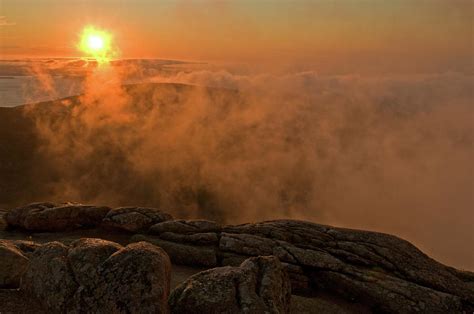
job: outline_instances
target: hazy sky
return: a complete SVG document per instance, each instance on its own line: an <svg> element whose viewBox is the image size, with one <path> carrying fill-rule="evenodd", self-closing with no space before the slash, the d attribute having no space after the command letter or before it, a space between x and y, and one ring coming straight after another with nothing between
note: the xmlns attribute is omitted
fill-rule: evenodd
<svg viewBox="0 0 474 314"><path fill-rule="evenodd" d="M473 41L473 1L469 0L280 0L238 0L232 1L200 0L0 0L0 55L4 57L25 56L81 56L75 47L80 31L85 25L90 24L109 29L114 35L123 58L139 58L143 57L235 62L261 62L266 61L334 67L342 71L366 69L416 71L472 71Z"/></svg>

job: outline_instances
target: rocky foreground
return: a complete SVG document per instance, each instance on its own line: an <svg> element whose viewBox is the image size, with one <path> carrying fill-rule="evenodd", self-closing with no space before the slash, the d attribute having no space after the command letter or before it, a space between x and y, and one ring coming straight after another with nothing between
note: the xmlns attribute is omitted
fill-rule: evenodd
<svg viewBox="0 0 474 314"><path fill-rule="evenodd" d="M43 312L100 313L285 313L296 312L293 302L302 296L319 300L318 307L313 307L313 312L335 312L332 302L348 313L374 312L391 313L474 313L474 273L448 267L428 257L408 242L391 235L365 231L337 228L302 221L282 220L231 226L224 226L209 220L176 220L169 214L156 209L136 207L114 208L71 204L36 203L6 211L0 223L3 227L0 243L0 287L1 291L12 291L34 301ZM186 278L171 291L172 264L208 269Z"/></svg>

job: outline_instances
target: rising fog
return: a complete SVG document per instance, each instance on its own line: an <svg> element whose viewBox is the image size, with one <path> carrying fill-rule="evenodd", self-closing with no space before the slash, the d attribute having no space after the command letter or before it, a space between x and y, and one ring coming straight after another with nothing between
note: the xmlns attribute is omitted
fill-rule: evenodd
<svg viewBox="0 0 474 314"><path fill-rule="evenodd" d="M402 76L319 75L315 72L290 71L278 74L253 74L224 70L186 70L155 74L148 81L156 83L181 83L195 86L163 85L122 86L129 74L147 70L135 67L107 68L92 70L85 79L80 103L70 99L61 101L64 112L59 117L47 111L28 110L35 120L37 131L43 141L39 151L50 164L53 179L43 183L49 188L45 200L119 205L156 206L179 217L203 217L231 223L239 223L280 218L305 219L319 223L391 233L411 241L427 253L451 265L474 269L474 253L467 248L474 242L473 220L473 136L472 75L454 73ZM51 87L46 76L39 75L46 89Z"/></svg>

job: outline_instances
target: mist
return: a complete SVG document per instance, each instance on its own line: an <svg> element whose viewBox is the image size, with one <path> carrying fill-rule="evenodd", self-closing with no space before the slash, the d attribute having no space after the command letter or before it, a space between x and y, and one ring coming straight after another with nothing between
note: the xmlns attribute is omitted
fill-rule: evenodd
<svg viewBox="0 0 474 314"><path fill-rule="evenodd" d="M180 218L208 218L232 224L281 218L303 219L325 224L391 233L411 241L425 252L444 262L461 268L474 269L474 253L466 249L466 244L474 242L474 215L473 136L472 75L451 72L426 75L395 76L321 75L316 72L291 72L275 74L254 74L225 70L185 70L156 73L146 84L124 85L129 75L147 71L136 67L101 67L87 73L81 96L58 101L53 113L30 105L26 113L34 118L36 131L41 140L38 152L48 164L42 170L45 200L102 204L114 206L136 205L158 207ZM37 76L53 94L50 78L43 74Z"/></svg>

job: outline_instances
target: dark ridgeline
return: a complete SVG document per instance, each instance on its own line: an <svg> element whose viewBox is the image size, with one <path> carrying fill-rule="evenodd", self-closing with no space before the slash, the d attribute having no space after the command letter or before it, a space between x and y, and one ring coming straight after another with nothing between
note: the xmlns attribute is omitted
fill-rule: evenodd
<svg viewBox="0 0 474 314"><path fill-rule="evenodd" d="M131 141L124 143L119 140L127 137L127 132L134 132L133 125L121 125L117 123L95 127L87 126L89 110L82 107L80 95L62 99L9 108L0 107L0 208L12 208L28 202L47 201L100 202L105 205L134 204L159 207L163 197L156 193L156 186L160 184L160 173L150 174L139 173L127 157L139 143L140 137L135 134ZM179 84L155 84L128 85L124 88L130 99L125 108L120 109L134 116L146 119L151 111L159 109L162 113L170 115L186 104L191 93L206 93L206 99L227 110L238 98L238 93L232 90L203 88ZM183 208L193 207L192 216L220 218L212 193L205 184L180 185L171 197L174 204L181 204ZM81 141L87 141L92 149L81 157ZM69 189L75 190L73 196L65 191ZM83 136L82 131L91 132L87 136ZM182 215L190 214L188 210L184 209ZM225 114L216 110L216 115ZM136 125L140 125L141 121L135 121ZM116 139L108 141L116 135Z"/></svg>

